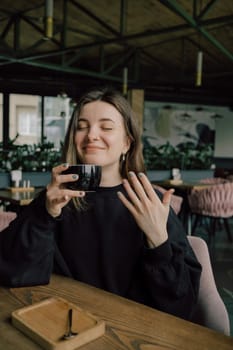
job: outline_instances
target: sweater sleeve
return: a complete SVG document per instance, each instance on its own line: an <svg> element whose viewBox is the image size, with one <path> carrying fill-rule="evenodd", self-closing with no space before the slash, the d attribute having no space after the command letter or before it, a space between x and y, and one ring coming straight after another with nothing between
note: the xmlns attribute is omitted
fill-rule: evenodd
<svg viewBox="0 0 233 350"><path fill-rule="evenodd" d="M45 197L44 191L31 203L23 209L19 216L4 230L0 234L0 284L12 287L16 287L39 284L48 284L53 267L54 249L54 234L55 228L59 219L52 218L47 212L44 205Z"/></svg>
<svg viewBox="0 0 233 350"><path fill-rule="evenodd" d="M159 247L152 249L145 248L143 255L142 271L144 283L144 287L147 289L147 293L151 301L151 306L186 319L190 319L196 305L197 301L201 271L201 266L197 260L188 241L182 225L171 208L167 225L168 233L168 240Z"/></svg>

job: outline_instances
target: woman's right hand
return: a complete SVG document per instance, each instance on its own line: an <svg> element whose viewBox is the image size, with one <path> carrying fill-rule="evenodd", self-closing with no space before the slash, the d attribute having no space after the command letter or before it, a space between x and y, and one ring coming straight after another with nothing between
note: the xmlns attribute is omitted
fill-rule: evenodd
<svg viewBox="0 0 233 350"><path fill-rule="evenodd" d="M66 206L69 201L73 198L81 197L85 196L85 191L77 191L66 189L64 183L78 180L78 175L73 176L75 175L69 174L66 175L60 174L69 167L69 164L63 164L58 166L57 166L52 169L51 182L47 185L46 202L46 208L48 212L51 216L56 217L60 215L63 207Z"/></svg>

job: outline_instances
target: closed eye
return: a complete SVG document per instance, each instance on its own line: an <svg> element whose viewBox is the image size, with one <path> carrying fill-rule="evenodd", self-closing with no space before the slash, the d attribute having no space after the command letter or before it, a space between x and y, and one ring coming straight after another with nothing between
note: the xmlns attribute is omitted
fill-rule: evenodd
<svg viewBox="0 0 233 350"><path fill-rule="evenodd" d="M111 127L102 127L102 129L106 131L111 130L113 130L113 128Z"/></svg>
<svg viewBox="0 0 233 350"><path fill-rule="evenodd" d="M82 121L78 123L77 130L84 130L89 128L89 127L88 123Z"/></svg>
<svg viewBox="0 0 233 350"><path fill-rule="evenodd" d="M79 126L78 125L77 130L84 130L90 128L87 126Z"/></svg>

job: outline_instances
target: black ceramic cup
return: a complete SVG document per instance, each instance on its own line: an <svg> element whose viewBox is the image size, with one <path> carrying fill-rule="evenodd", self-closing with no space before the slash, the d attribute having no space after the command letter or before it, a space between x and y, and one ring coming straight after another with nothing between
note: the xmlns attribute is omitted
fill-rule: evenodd
<svg viewBox="0 0 233 350"><path fill-rule="evenodd" d="M101 166L92 164L80 164L76 165L70 165L67 169L62 172L62 174L76 174L80 177L75 181L65 183L66 188L73 190L86 191L96 191L100 183L101 177Z"/></svg>

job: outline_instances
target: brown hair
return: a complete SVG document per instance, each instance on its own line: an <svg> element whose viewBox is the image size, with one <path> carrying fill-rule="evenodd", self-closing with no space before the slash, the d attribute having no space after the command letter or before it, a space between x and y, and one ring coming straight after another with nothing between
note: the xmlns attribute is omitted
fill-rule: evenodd
<svg viewBox="0 0 233 350"><path fill-rule="evenodd" d="M88 103L95 101L104 101L114 106L118 111L122 115L127 136L130 138L131 142L130 148L125 156L125 160L120 159L120 173L123 178L128 177L128 172L133 171L137 173L145 171L145 168L142 151L141 135L136 117L130 105L121 93L114 89L109 87L92 89L81 97L72 115L68 128L65 139L63 151L63 161L72 164L80 163L81 161L78 157L74 141L75 136L78 125L78 119L83 106Z"/></svg>

